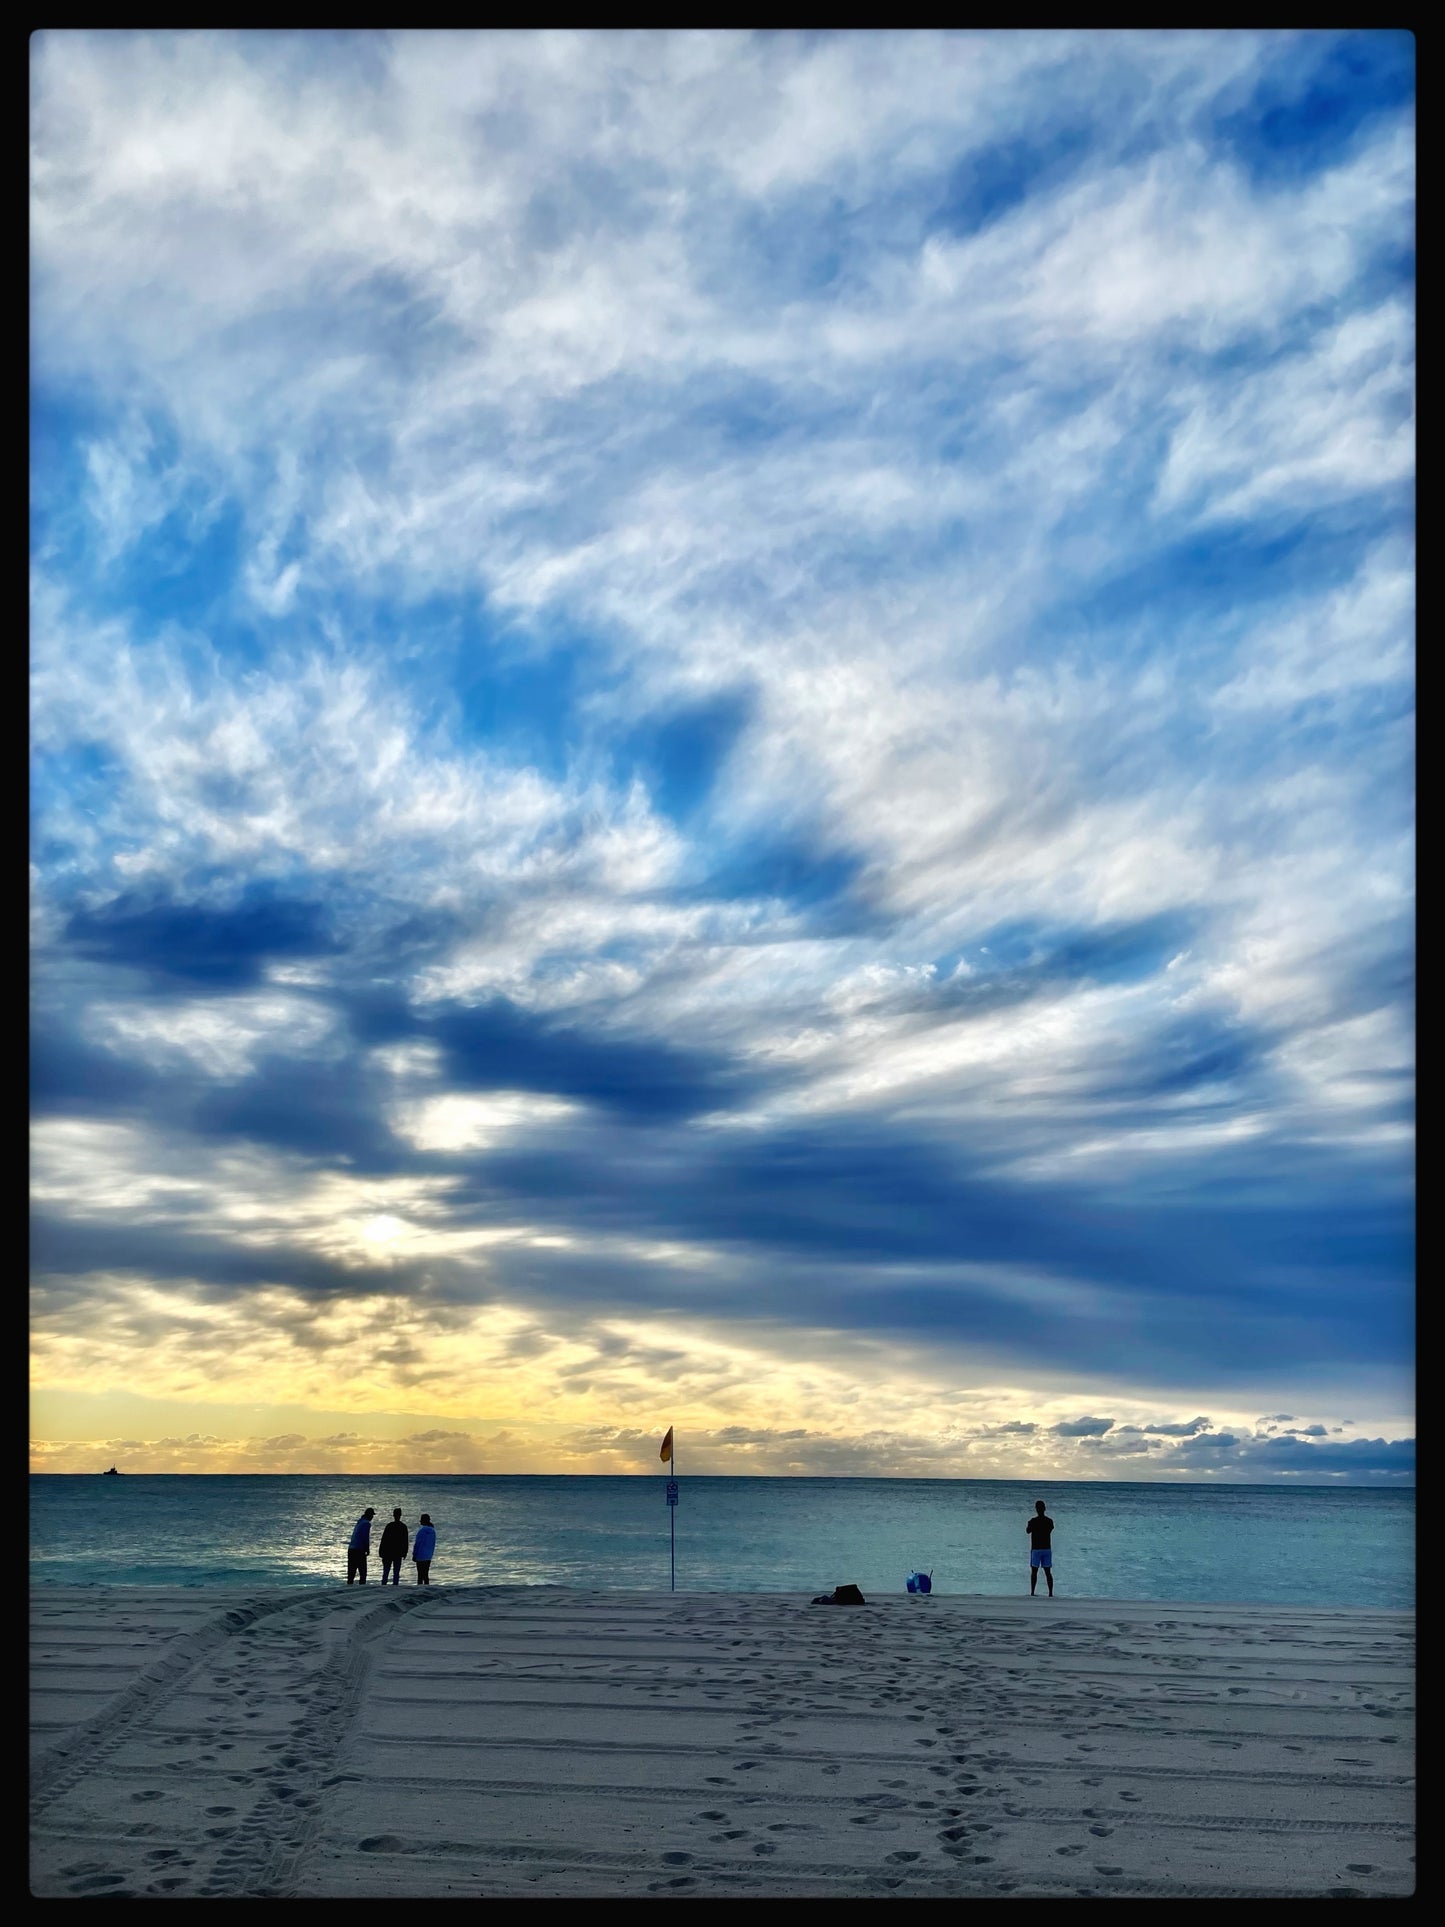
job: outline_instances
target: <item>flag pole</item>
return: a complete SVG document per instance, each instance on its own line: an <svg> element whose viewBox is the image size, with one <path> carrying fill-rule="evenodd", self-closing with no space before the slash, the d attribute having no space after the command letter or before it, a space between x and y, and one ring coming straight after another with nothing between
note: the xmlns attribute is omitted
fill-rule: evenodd
<svg viewBox="0 0 1445 1927"><path fill-rule="evenodd" d="M665 1496L669 1517L670 1563L670 1590L675 1592L675 1519L677 1494L676 1473L675 1435L673 1426L669 1426L661 1447L659 1456L668 1468L668 1478L665 1487Z"/></svg>

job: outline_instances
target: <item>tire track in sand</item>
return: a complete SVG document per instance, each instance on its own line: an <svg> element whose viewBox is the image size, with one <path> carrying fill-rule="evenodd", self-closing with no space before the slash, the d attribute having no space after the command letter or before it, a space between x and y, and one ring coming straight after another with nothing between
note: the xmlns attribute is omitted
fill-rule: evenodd
<svg viewBox="0 0 1445 1927"><path fill-rule="evenodd" d="M316 1601L313 1594L305 1593L296 1596L240 1602L170 1643L158 1657L145 1666L99 1714L70 1730L34 1764L30 1777L30 1817L33 1824L47 1809L95 1771L126 1737L186 1687L198 1670L223 1644L264 1618Z"/></svg>
<svg viewBox="0 0 1445 1927"><path fill-rule="evenodd" d="M259 1790L249 1815L219 1853L199 1892L200 1898L286 1897L292 1890L320 1823L322 1792L342 1776L334 1774L337 1757L363 1693L373 1647L393 1630L400 1618L442 1596L428 1588L415 1588L378 1599L356 1612L346 1638L329 1652L318 1669L308 1676L292 1728L298 1737L287 1743L274 1764L258 1769Z"/></svg>

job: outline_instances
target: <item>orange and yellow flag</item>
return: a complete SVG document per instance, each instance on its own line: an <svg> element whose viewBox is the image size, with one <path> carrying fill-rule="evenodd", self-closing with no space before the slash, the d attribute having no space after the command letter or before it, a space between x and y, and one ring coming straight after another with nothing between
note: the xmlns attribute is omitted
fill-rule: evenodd
<svg viewBox="0 0 1445 1927"><path fill-rule="evenodd" d="M673 1432L674 1428L670 1426L662 1443L659 1457L664 1462L671 1462L673 1455Z"/></svg>

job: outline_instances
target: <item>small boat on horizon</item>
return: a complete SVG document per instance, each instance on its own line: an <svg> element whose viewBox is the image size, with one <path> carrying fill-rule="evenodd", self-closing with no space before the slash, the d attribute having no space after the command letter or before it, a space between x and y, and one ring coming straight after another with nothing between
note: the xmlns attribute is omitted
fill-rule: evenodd
<svg viewBox="0 0 1445 1927"><path fill-rule="evenodd" d="M117 1468L113 1465L109 1468L101 1476L121 1476Z"/></svg>

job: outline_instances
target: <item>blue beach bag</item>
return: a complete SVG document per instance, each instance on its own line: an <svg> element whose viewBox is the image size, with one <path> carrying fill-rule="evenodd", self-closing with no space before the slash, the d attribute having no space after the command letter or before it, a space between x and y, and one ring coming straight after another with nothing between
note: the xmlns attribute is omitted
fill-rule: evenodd
<svg viewBox="0 0 1445 1927"><path fill-rule="evenodd" d="M914 1571L908 1577L906 1581L907 1592L927 1595L931 1592L931 1572L925 1573Z"/></svg>

